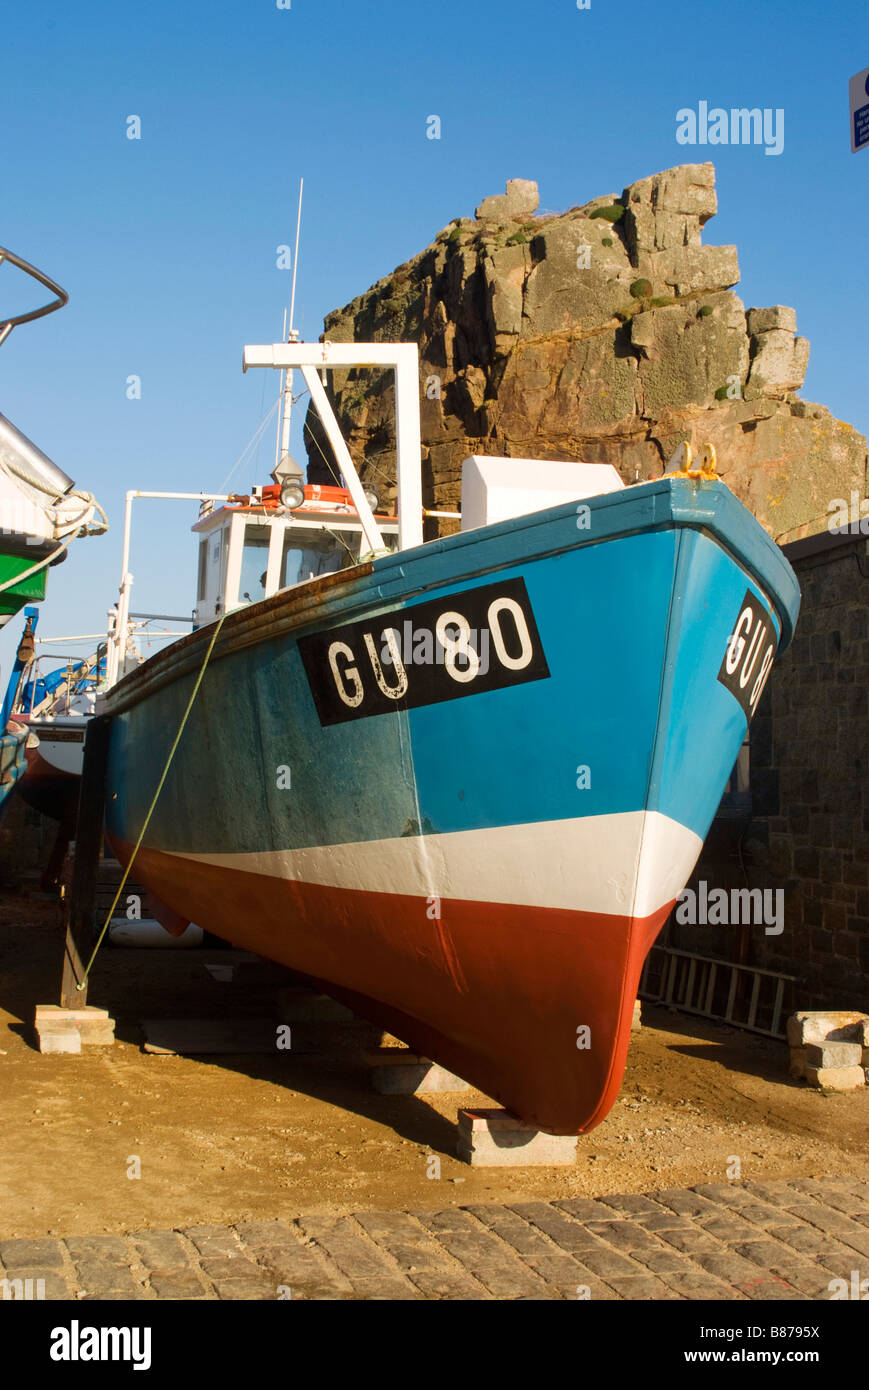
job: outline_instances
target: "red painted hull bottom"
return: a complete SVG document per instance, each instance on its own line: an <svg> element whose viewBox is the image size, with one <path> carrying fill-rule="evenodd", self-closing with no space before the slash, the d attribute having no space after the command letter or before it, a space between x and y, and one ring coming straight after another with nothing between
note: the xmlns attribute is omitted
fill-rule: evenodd
<svg viewBox="0 0 869 1390"><path fill-rule="evenodd" d="M644 959L674 904L669 903L646 919L510 905L442 900L440 921L428 918L426 901L412 896L344 890L271 877L142 849L136 858L136 878L183 919L192 921L237 946L256 952L321 982L324 989L362 1015L460 1076L535 1127L556 1134L584 1133L600 1123L615 1101L623 1076L636 991ZM132 847L113 840L113 850L125 865Z"/></svg>

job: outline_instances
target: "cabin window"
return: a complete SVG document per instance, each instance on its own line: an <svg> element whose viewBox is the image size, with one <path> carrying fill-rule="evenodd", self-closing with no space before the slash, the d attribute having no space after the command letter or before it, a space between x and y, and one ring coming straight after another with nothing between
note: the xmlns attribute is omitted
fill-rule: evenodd
<svg viewBox="0 0 869 1390"><path fill-rule="evenodd" d="M266 590L270 529L268 525L248 523L245 528L239 589L239 601L245 603L254 603L264 598Z"/></svg>
<svg viewBox="0 0 869 1390"><path fill-rule="evenodd" d="M219 595L223 595L226 583L229 551L230 533L230 525L224 525L220 532L220 568L218 588Z"/></svg>
<svg viewBox="0 0 869 1390"><path fill-rule="evenodd" d="M197 602L201 602L205 599L206 588L209 539L205 538L200 540L199 546L198 563Z"/></svg>
<svg viewBox="0 0 869 1390"><path fill-rule="evenodd" d="M281 564L280 587L285 588L325 574L332 573L357 563L361 537L361 532L305 529L289 529L285 534Z"/></svg>

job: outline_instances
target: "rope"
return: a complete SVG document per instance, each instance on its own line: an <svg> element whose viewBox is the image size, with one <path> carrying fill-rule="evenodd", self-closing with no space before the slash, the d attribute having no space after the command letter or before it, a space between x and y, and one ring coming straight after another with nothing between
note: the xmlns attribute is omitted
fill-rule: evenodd
<svg viewBox="0 0 869 1390"><path fill-rule="evenodd" d="M158 799L162 789L210 660L214 647L227 613L224 612L216 624L207 650L170 751L132 854L124 871L122 878L91 956L85 968L81 982L76 985L77 991L82 992L86 987L90 971L112 919L113 914L125 886L133 864L141 846Z"/></svg>
<svg viewBox="0 0 869 1390"><path fill-rule="evenodd" d="M59 502L54 509L57 514L56 522L57 534L64 536L73 531L78 535L91 521L95 511L99 513L102 519L102 526L98 529L93 529L85 534L103 534L109 530L109 524L105 511L91 494L83 491L77 491L67 494L67 499L74 498L85 502L85 506L82 511L72 518L64 517Z"/></svg>
<svg viewBox="0 0 869 1390"><path fill-rule="evenodd" d="M89 522L95 510L99 511L105 524L102 533L108 529L108 522L104 511L89 494L76 493L71 495L90 499L87 507L71 522L65 523L66 537L50 554L27 569L0 584L0 593L23 583L41 570L55 562L83 530L82 518L86 517ZM70 528L74 528L70 534Z"/></svg>

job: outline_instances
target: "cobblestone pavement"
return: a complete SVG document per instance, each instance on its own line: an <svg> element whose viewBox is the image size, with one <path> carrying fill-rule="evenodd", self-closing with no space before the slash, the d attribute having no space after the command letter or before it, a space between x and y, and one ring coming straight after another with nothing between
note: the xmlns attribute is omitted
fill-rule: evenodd
<svg viewBox="0 0 869 1390"><path fill-rule="evenodd" d="M841 1179L738 1183L606 1198L459 1207L430 1212L365 1211L342 1217L311 1216L292 1221L243 1222L233 1227L198 1225L179 1230L68 1238L0 1240L4 1298L42 1295L48 1300L476 1299L720 1300L829 1299L832 1278L850 1280L853 1269L869 1275L869 1182Z"/></svg>

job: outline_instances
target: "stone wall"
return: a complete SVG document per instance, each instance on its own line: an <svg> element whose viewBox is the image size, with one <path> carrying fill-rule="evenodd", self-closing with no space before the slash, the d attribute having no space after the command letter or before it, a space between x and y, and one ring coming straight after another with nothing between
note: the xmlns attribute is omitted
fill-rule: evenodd
<svg viewBox="0 0 869 1390"><path fill-rule="evenodd" d="M712 163L672 168L559 214L538 214L536 184L514 179L505 194L484 200L473 219L454 219L424 250L325 320L325 337L333 341L414 341L420 347L424 496L426 506L453 511L459 506L461 463L470 453L613 463L627 484L660 476L680 442L716 444L721 475L777 540L784 541L822 529L830 498L865 490L866 439L821 406L799 400L810 344L796 334L795 310L781 305L747 309L731 288L740 279L735 246L704 246L701 234L717 207ZM384 499L395 495L393 389L385 373L341 371L333 374L333 398L345 436L364 477L376 483ZM315 416L309 411L307 441L312 481L333 482L334 461Z"/></svg>
<svg viewBox="0 0 869 1390"><path fill-rule="evenodd" d="M668 941L685 949L737 959L798 976L791 1003L798 1008L864 1009L867 1004L866 974L869 969L869 558L864 537L819 537L791 548L790 558L799 577L803 598L794 642L776 666L753 724L751 735L751 812L719 815L690 884L695 888L702 878L711 886L781 889L784 894L784 932L768 936L762 926L719 928L669 924Z"/></svg>

